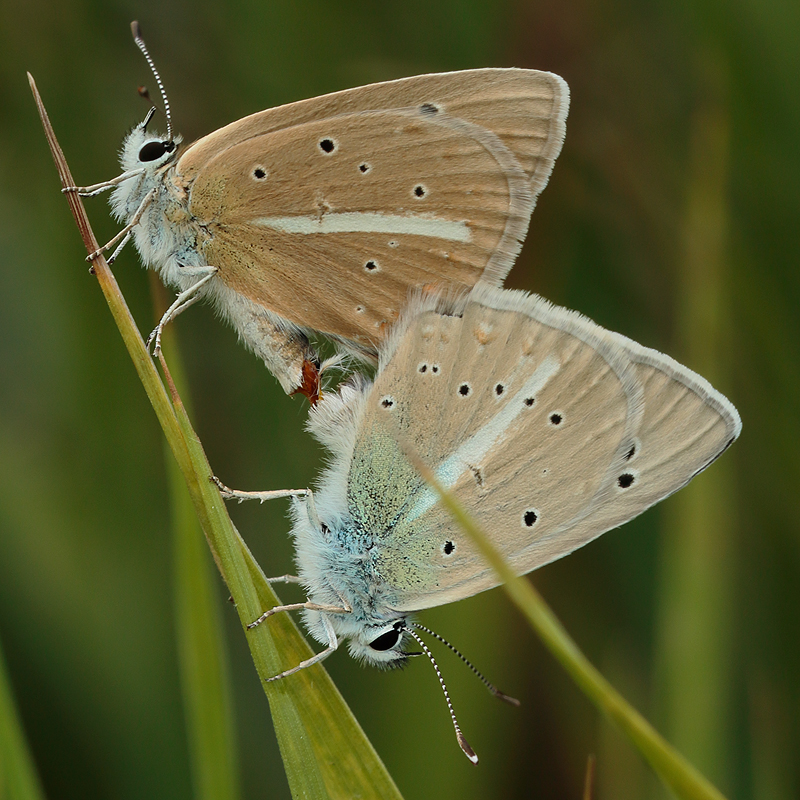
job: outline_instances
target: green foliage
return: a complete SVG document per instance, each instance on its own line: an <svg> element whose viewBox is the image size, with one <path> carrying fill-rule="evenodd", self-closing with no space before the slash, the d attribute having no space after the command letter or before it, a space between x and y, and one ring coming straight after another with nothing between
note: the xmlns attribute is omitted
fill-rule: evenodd
<svg viewBox="0 0 800 800"><path fill-rule="evenodd" d="M799 6L795 3L499 2L492 0L431 2L156 3L146 0L135 9L170 93L177 127L189 141L248 112L313 94L417 72L494 65L532 66L561 73L573 89L565 148L535 212L528 240L508 283L580 310L602 324L671 353L708 377L739 406L744 435L717 465L657 509L533 577L591 662L730 798L794 798L800 788L800 684L800 512L795 489L800 481L798 216L800 212ZM33 1L0 10L0 559L0 632L20 714L48 797L187 798L193 795L195 746L188 743L174 602L172 523L160 434L84 258L41 135L23 73L35 74L76 177L87 184L115 175L118 142L147 109L134 90L151 79L129 36L130 4ZM412 797L579 797L588 752L597 753L596 797L654 798L661 791L629 744L586 702L497 591L424 614L423 621L454 641L495 683L524 702L518 711L494 702L446 651L440 658L466 736L482 757L476 769L458 752L435 677L419 659L401 674L362 670L341 652L325 663L403 792ZM208 308L194 307L177 321L195 407L192 417L215 472L230 486L259 489L311 484L322 457L303 430L304 406L288 399ZM223 621L242 797L286 797L289 793L265 698L225 589L211 572L212 604ZM257 562L274 575L292 571L284 503L230 509ZM131 249L114 266L141 330L153 327L147 281ZM99 237L108 240L117 230L101 197L88 206ZM724 312L709 337L698 316L717 305Z"/></svg>

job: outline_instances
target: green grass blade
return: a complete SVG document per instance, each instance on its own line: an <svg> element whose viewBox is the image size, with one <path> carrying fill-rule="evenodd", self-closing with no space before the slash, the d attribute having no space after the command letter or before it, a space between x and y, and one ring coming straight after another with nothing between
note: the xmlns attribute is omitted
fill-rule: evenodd
<svg viewBox="0 0 800 800"><path fill-rule="evenodd" d="M17 712L2 650L0 648L0 798L11 800L44 800L45 795L41 786L32 756L28 748L24 732Z"/></svg>
<svg viewBox="0 0 800 800"><path fill-rule="evenodd" d="M295 798L400 798L400 794L384 766L322 666L316 665L284 680L267 684L267 679L312 653L288 614L281 614L246 634L254 663L267 695L290 788ZM123 340L186 483L196 512L216 563L234 599L243 629L264 610L279 603L233 526L217 488L211 481L212 473L200 443L176 391L166 391L104 257L93 260L94 270ZM51 127L33 80L29 78L50 147L64 186L75 185ZM80 198L71 193L66 196L89 253L98 248Z"/></svg>
<svg viewBox="0 0 800 800"><path fill-rule="evenodd" d="M174 605L179 665L195 800L237 800L240 796L238 754L236 744L231 686L225 647L225 635L219 602L218 579L211 567L207 549L186 485L174 459L165 452L172 521L174 578ZM174 332L170 328L164 337L163 347L171 365L171 372L176 384L186 397L187 384ZM157 306L165 291L150 272L152 293Z"/></svg>
<svg viewBox="0 0 800 800"><path fill-rule="evenodd" d="M195 800L235 800L240 796L236 745L234 730L230 681L224 643L224 633L216 584L218 579L211 568L206 545L182 477L173 459L169 457L168 474L172 509L175 611L181 681L194 788Z"/></svg>
<svg viewBox="0 0 800 800"><path fill-rule="evenodd" d="M665 784L679 797L688 800L724 800L723 795L711 784L646 721L609 683L583 654L529 580L515 574L485 534L452 495L443 489L431 471L412 456L416 467L438 494L443 504L460 526L471 538L503 582L505 590L546 646L590 700L614 722L639 750Z"/></svg>

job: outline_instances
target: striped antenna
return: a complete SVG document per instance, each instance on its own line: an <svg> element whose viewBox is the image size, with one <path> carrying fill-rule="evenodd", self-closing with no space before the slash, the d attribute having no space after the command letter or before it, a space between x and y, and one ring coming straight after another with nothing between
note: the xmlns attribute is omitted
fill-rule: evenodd
<svg viewBox="0 0 800 800"><path fill-rule="evenodd" d="M412 636L421 647L431 662L433 666L443 691L448 708L455 731L458 743L462 750L473 764L477 764L479 759L463 735L455 715L451 700L440 670L436 661L433 655L427 646L414 630L408 627L403 627L402 630Z"/></svg>
<svg viewBox="0 0 800 800"><path fill-rule="evenodd" d="M494 696L516 707L520 707L520 701L502 692L484 677L482 673L456 648L448 641L432 630L418 623L412 622L411 627L421 630L432 636L445 645L466 664L466 665L481 681Z"/></svg>
<svg viewBox="0 0 800 800"><path fill-rule="evenodd" d="M134 40L137 46L144 56L156 80L163 101L167 127L167 141L173 142L172 134L171 117L169 102L160 76L142 38L139 24L136 20L131 23L131 28Z"/></svg>

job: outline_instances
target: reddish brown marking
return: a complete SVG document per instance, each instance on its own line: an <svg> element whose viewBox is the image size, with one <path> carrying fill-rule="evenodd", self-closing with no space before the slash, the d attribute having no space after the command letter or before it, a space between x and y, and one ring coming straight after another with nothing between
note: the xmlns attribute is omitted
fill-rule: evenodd
<svg viewBox="0 0 800 800"><path fill-rule="evenodd" d="M307 397L311 405L315 406L318 402L321 396L320 377L319 368L317 364L304 359L302 367L302 377L300 385L292 394L301 394Z"/></svg>

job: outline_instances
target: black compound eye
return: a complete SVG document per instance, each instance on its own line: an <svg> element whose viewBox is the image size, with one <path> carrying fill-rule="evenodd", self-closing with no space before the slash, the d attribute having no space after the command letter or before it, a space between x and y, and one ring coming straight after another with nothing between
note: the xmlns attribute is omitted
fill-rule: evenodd
<svg viewBox="0 0 800 800"><path fill-rule="evenodd" d="M142 162L148 162L156 160L160 158L166 153L171 152L175 146L174 142L164 141L151 141L144 145L140 150L138 158Z"/></svg>
<svg viewBox="0 0 800 800"><path fill-rule="evenodd" d="M401 632L395 628L380 635L376 639L369 643L369 645L373 650L380 651L385 651L390 649L396 645L400 638Z"/></svg>

